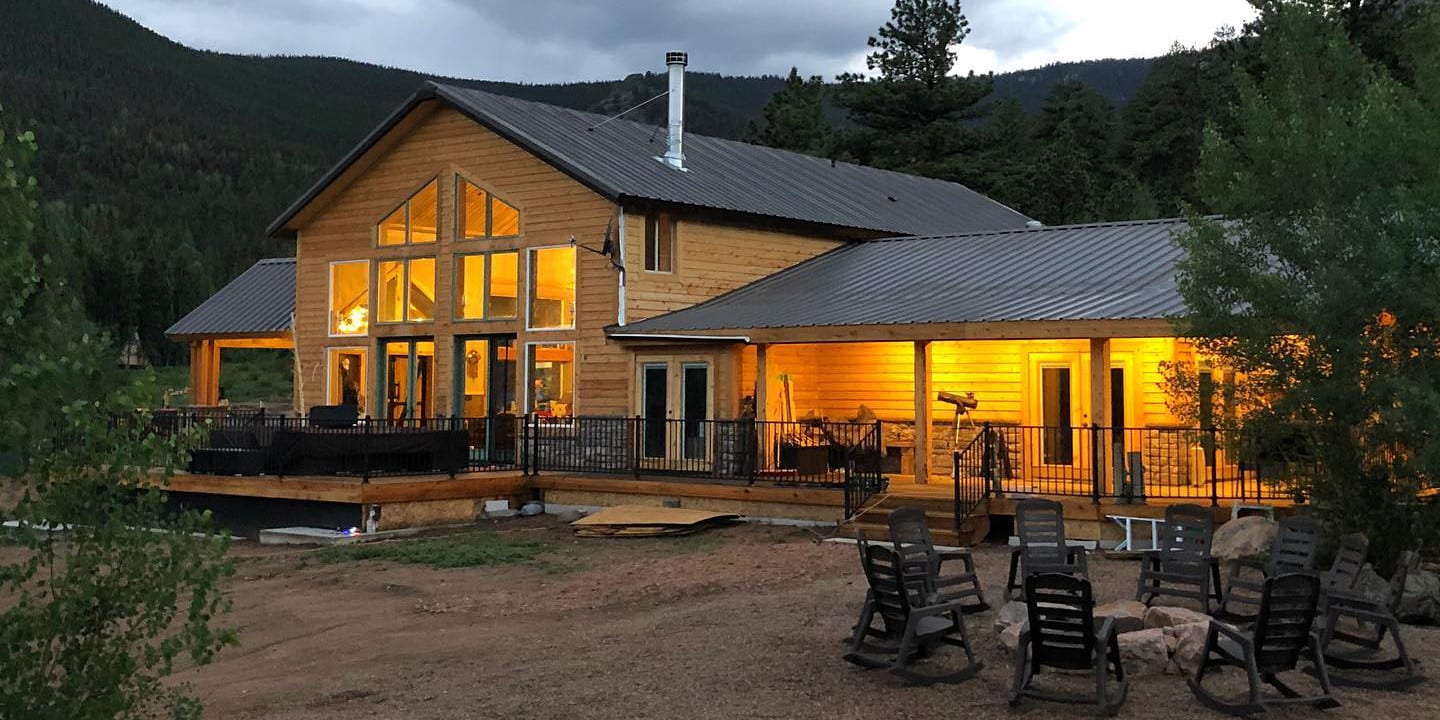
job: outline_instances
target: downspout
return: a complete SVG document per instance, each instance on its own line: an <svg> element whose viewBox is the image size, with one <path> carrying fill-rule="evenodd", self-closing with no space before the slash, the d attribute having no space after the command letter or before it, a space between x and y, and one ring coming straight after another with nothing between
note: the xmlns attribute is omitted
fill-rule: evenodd
<svg viewBox="0 0 1440 720"><path fill-rule="evenodd" d="M627 278L626 245L626 216L622 205L617 205L619 215L617 224L618 230L618 250L620 265L618 279L618 294L617 325L624 326L626 322L626 282Z"/></svg>

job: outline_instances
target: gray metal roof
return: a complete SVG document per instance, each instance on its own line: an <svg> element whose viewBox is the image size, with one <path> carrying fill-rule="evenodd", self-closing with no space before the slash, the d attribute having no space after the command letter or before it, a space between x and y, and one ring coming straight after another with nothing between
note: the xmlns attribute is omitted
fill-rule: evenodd
<svg viewBox="0 0 1440 720"><path fill-rule="evenodd" d="M1184 254L1171 238L1187 221L1165 220L1077 225L875 241L847 245L700 304L609 331L617 335L767 328L1010 321L1156 319L1173 317L1185 309L1175 283L1175 264Z"/></svg>
<svg viewBox="0 0 1440 720"><path fill-rule="evenodd" d="M261 259L170 327L165 333L167 337L178 339L189 337L242 337L289 332L296 305L296 275L294 258Z"/></svg>
<svg viewBox="0 0 1440 720"><path fill-rule="evenodd" d="M626 198L664 202L893 234L914 235L1022 227L1029 218L962 185L712 137L687 132L684 145L685 171L674 169L655 159L665 151L666 135L662 128L621 119L608 121L600 115L434 82L425 85L269 227L272 234L282 231L292 217L420 102L438 98L614 201Z"/></svg>

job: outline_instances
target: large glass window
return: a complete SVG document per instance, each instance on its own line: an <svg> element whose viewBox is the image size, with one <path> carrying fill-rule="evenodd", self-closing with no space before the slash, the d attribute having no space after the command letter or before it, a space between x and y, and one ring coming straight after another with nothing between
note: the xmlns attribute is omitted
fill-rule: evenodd
<svg viewBox="0 0 1440 720"><path fill-rule="evenodd" d="M330 271L329 334L333 336L346 335L365 335L368 329L369 279L369 261L362 260L331 263Z"/></svg>
<svg viewBox="0 0 1440 720"><path fill-rule="evenodd" d="M387 341L380 343L383 362L380 369L382 380L385 417L392 420L412 419L427 420L433 417L434 410L433 403L435 387L434 342L428 339Z"/></svg>
<svg viewBox="0 0 1440 720"><path fill-rule="evenodd" d="M526 378L530 381L527 395L528 409L542 416L555 417L568 417L573 413L574 377L574 343L553 343L543 344L533 343L528 345Z"/></svg>
<svg viewBox="0 0 1440 720"><path fill-rule="evenodd" d="M518 257L518 252L498 252L456 256L455 272L456 318L464 320L514 318L516 311L516 269Z"/></svg>
<svg viewBox="0 0 1440 720"><path fill-rule="evenodd" d="M366 409L366 349L361 347L345 347L343 348L330 348L327 352L328 377L327 386L327 403L331 405L345 405L356 407L362 414Z"/></svg>
<svg viewBox="0 0 1440 720"><path fill-rule="evenodd" d="M676 222L668 213L650 214L646 219L645 246L645 267L646 271L670 273L674 271L674 256L676 240Z"/></svg>
<svg viewBox="0 0 1440 720"><path fill-rule="evenodd" d="M379 262L377 268L378 322L420 322L434 319L435 258L414 258L406 260L387 260Z"/></svg>
<svg viewBox="0 0 1440 720"><path fill-rule="evenodd" d="M383 219L377 229L377 243L382 246L411 244L432 243L437 240L438 202L438 182L434 179Z"/></svg>
<svg viewBox="0 0 1440 720"><path fill-rule="evenodd" d="M509 237L519 235L520 231L519 211L512 206L462 178L457 178L458 194L461 200L457 207L458 236L463 239L475 239L495 237Z"/></svg>
<svg viewBox="0 0 1440 720"><path fill-rule="evenodd" d="M576 276L576 256L574 247L550 247L531 250L529 261L529 328L534 329L574 328Z"/></svg>

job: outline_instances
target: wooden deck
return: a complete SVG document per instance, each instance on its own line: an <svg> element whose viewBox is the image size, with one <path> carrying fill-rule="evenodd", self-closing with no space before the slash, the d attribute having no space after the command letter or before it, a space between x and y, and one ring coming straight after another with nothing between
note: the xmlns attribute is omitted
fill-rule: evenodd
<svg viewBox="0 0 1440 720"><path fill-rule="evenodd" d="M367 482L357 477L331 476L221 476L177 472L167 486L175 492L356 504L382 504L439 500L456 500L513 495L530 489L529 479L517 470L458 474L453 478L442 475L427 475L372 477Z"/></svg>

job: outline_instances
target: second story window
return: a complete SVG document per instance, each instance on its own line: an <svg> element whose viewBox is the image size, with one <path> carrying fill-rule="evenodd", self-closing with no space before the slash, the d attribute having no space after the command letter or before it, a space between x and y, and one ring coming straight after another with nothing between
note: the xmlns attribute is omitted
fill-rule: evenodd
<svg viewBox="0 0 1440 720"><path fill-rule="evenodd" d="M516 312L518 251L503 251L501 252L458 255L455 262L455 282L456 318L462 320L515 318Z"/></svg>
<svg viewBox="0 0 1440 720"><path fill-rule="evenodd" d="M563 246L531 249L529 257L529 289L528 328L533 329L566 329L575 327L576 289L576 252L574 247Z"/></svg>
<svg viewBox="0 0 1440 720"><path fill-rule="evenodd" d="M674 259L676 239L676 223L673 217L667 213L654 213L646 216L645 247L645 271L669 273L674 271Z"/></svg>
<svg viewBox="0 0 1440 720"><path fill-rule="evenodd" d="M330 336L349 335L365 335L368 329L369 279L369 262L364 260L335 262L330 264L330 323L329 332Z"/></svg>
<svg viewBox="0 0 1440 720"><path fill-rule="evenodd" d="M461 201L457 206L458 237L462 239L477 239L519 236L520 232L520 217L517 209L475 185L461 178L457 178L458 194Z"/></svg>
<svg viewBox="0 0 1440 720"><path fill-rule="evenodd" d="M435 258L413 258L405 260L382 260L377 263L377 292L378 298L377 321L384 323L415 322L434 320Z"/></svg>
<svg viewBox="0 0 1440 720"><path fill-rule="evenodd" d="M438 204L438 181L432 180L388 215L377 227L377 244L383 246L431 243L436 242L437 236Z"/></svg>

